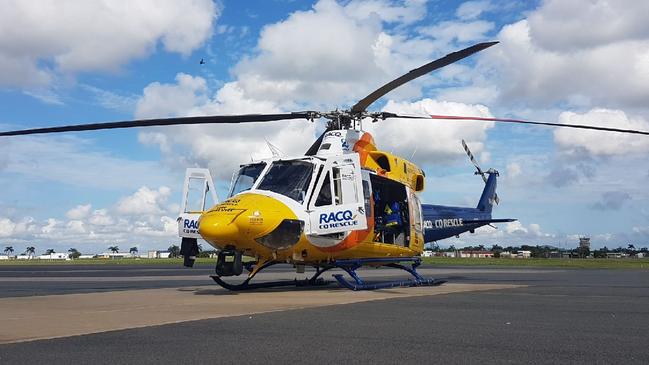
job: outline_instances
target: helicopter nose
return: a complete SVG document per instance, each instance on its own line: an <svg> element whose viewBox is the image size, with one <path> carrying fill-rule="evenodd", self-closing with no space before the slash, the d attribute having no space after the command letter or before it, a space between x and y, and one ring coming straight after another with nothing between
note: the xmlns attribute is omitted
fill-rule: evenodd
<svg viewBox="0 0 649 365"><path fill-rule="evenodd" d="M284 204L276 199L255 193L245 193L229 199L215 206L201 216L199 222L199 232L204 239L214 245L223 248L227 246L234 246L241 250L252 249L259 244L274 251L289 248L298 242L304 229L304 222L298 219L294 212Z"/></svg>

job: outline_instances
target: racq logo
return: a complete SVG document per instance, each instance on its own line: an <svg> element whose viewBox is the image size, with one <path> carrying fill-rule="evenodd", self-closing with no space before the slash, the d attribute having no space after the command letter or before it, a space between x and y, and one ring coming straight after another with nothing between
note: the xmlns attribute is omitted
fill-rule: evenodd
<svg viewBox="0 0 649 365"><path fill-rule="evenodd" d="M354 226L358 224L351 210L341 211L328 213L324 213L320 214L319 221L319 229L330 229L334 228L350 226Z"/></svg>
<svg viewBox="0 0 649 365"><path fill-rule="evenodd" d="M194 220L184 219L183 224L183 232L186 233L198 233L199 226L199 222Z"/></svg>

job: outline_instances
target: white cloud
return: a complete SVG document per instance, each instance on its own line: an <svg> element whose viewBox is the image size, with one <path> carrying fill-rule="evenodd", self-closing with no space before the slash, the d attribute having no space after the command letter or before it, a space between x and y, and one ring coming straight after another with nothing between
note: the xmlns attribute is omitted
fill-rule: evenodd
<svg viewBox="0 0 649 365"><path fill-rule="evenodd" d="M145 57L154 51L159 43L167 51L187 55L206 41L211 34L213 21L219 14L219 8L210 0L164 0L160 1L140 0L133 2L55 0L45 0L37 2L11 1L4 4L0 13L0 85L12 87L31 87L49 84L58 73L70 74L86 71L113 71L133 59Z"/></svg>
<svg viewBox="0 0 649 365"><path fill-rule="evenodd" d="M627 0L573 0L569 1L553 0L547 0L542 3L541 7L533 12L529 17L530 32L536 44L550 51L571 52L577 49L596 47L612 43L632 40L647 39L649 35L649 24L646 20L646 15L649 11L649 3L641 1Z"/></svg>
<svg viewBox="0 0 649 365"><path fill-rule="evenodd" d="M486 34L494 28L494 23L482 20L466 21L468 22L456 21L444 21L429 27L420 29L420 33L428 35L447 44L453 42L463 43L483 40L487 38Z"/></svg>
<svg viewBox="0 0 649 365"><path fill-rule="evenodd" d="M600 156L623 155L634 153L636 154L649 152L649 140L646 136L566 128L556 128L554 132L554 140L560 148L569 151L584 150L591 154ZM603 127L638 130L649 131L649 123L643 117L629 117L622 110L593 109L582 114L571 112L562 112L559 117L559 123L570 124L592 125Z"/></svg>
<svg viewBox="0 0 649 365"><path fill-rule="evenodd" d="M148 214L146 215L160 214L166 211L164 206L172 191L167 187L163 186L156 190L152 190L145 186L144 186L132 195L123 198L117 203L116 208L119 213L127 215L135 215Z"/></svg>
<svg viewBox="0 0 649 365"><path fill-rule="evenodd" d="M426 15L426 0L413 0L399 1L377 0L362 0L351 2L345 6L345 13L361 21L371 20L372 17L377 17L383 21L388 22L395 22L405 24L409 24L423 19Z"/></svg>
<svg viewBox="0 0 649 365"><path fill-rule="evenodd" d="M522 170L522 169L519 163L514 162L507 164L506 171L506 176L511 179L515 178L521 174Z"/></svg>
<svg viewBox="0 0 649 365"><path fill-rule="evenodd" d="M100 226L109 226L114 224L115 220L111 217L106 209L98 209L94 210L88 219L88 222L93 225Z"/></svg>
<svg viewBox="0 0 649 365"><path fill-rule="evenodd" d="M483 74L490 75L490 82L498 86L498 101L504 105L520 104L546 108L556 105L571 108L592 108L596 106L617 107L645 107L649 91L649 37L623 40L610 40L594 37L593 44L583 45L577 40L572 40L575 46L549 50L539 45L530 20L526 19L503 27L497 37L502 42L485 55L478 71ZM577 17L569 19L581 29L595 28L588 18ZM558 23L558 19L555 23L547 24L537 20L535 27L548 30ZM582 30L579 34L591 34ZM570 37L558 37L568 41ZM622 18L615 22L625 22ZM529 19L534 18L534 11ZM563 15L561 22L566 19Z"/></svg>
<svg viewBox="0 0 649 365"><path fill-rule="evenodd" d="M464 20L474 19L478 17L483 13L487 11L492 10L494 6L492 5L490 1L484 0L480 1L468 1L461 4L456 11L457 17Z"/></svg>
<svg viewBox="0 0 649 365"><path fill-rule="evenodd" d="M70 220L66 225L67 230L71 233L83 234L86 233L85 224L83 221L77 220Z"/></svg>
<svg viewBox="0 0 649 365"><path fill-rule="evenodd" d="M462 157L465 153L461 146L461 139L465 140L475 154L483 153L487 130L493 126L492 122L483 123L479 122L397 119L390 119L373 124L365 123L364 128L373 134L377 143L381 149L387 150L408 158L416 151L413 161L423 164L437 162L445 162ZM459 103L425 99L413 103L388 101L384 109L398 114L427 116L444 114L449 115L467 115L485 117L491 116L488 108L482 105L470 105Z"/></svg>
<svg viewBox="0 0 649 365"><path fill-rule="evenodd" d="M0 218L0 237L8 237L13 234L15 227L15 223L9 219L7 218Z"/></svg>
<svg viewBox="0 0 649 365"><path fill-rule="evenodd" d="M70 219L76 220L85 218L89 215L91 208L91 204L88 204L84 205L78 205L74 208L70 210L66 213L66 216Z"/></svg>
<svg viewBox="0 0 649 365"><path fill-rule="evenodd" d="M153 249L167 248L169 244L178 241L176 219L169 215L169 209L165 206L167 198L171 192L169 188L163 186L156 189L142 187L132 194L121 198L114 205L92 210L90 205L79 205L68 211L68 221L52 218L39 220L29 217L20 218L0 217L0 237L5 242L19 246L35 246L39 252L49 248L54 248L59 251L74 247L85 253L98 253L106 250L106 246L117 244L130 247L138 244L142 247ZM173 206L175 214L177 206Z"/></svg>
<svg viewBox="0 0 649 365"><path fill-rule="evenodd" d="M190 113L195 106L206 102L208 98L206 94L207 90L207 84L204 78L198 77L193 77L183 73L176 74L176 84L163 84L156 82L150 84L144 88L142 97L138 100L136 108L136 117L163 117L175 115L179 110L184 110Z"/></svg>

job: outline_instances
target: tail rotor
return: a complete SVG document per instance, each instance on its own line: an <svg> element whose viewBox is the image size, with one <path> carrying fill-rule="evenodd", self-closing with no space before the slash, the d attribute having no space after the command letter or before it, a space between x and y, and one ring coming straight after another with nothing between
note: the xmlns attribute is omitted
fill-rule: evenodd
<svg viewBox="0 0 649 365"><path fill-rule="evenodd" d="M470 160L477 170L475 174L481 176L485 184L487 183L487 179L486 174L494 174L498 175L498 171L491 169L484 171L481 169L474 156L468 147L465 141L464 142L463 138L461 142L464 149ZM494 193L494 202L499 205L499 197Z"/></svg>

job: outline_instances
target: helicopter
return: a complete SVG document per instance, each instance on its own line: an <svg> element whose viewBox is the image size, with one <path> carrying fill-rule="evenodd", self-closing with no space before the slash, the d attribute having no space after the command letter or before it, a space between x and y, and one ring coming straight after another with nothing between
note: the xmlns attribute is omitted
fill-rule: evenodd
<svg viewBox="0 0 649 365"><path fill-rule="evenodd" d="M645 131L499 118L445 115L401 115L389 112L367 112L368 107L389 92L408 82L496 45L495 41L479 43L430 62L387 83L356 103L349 109L326 112L310 111L270 114L225 115L167 118L72 125L0 132L0 137L36 134L156 126L232 123L258 123L297 119L311 121L327 119L326 128L302 156L287 157L278 155L241 165L233 177L227 198L211 207L206 207L207 197L218 203L209 169L187 168L178 228L184 265L191 268L198 253L198 239L202 239L218 250L213 280L225 289L238 290L297 285L304 286L330 284L320 276L328 270L342 269L351 279L339 274L332 275L342 287L354 290L369 290L401 286L431 286L443 284L443 280L422 277L418 272L425 243L456 236L483 226L516 221L512 218L492 218L492 208L500 202L496 192L498 171L481 169L466 143L462 140L462 146L485 185L476 207L459 207L425 204L417 196L425 189L425 172L416 164L378 148L371 134L363 130L363 121L379 122L390 118L409 119L480 121L562 127L648 135ZM306 279L254 283L250 281L262 271L276 264L292 264L298 273L305 273L305 267L314 267L315 273ZM403 270L411 275L410 279L367 283L356 271L363 266L388 267ZM199 189L198 208L191 207L189 196L192 184ZM245 268L248 276L239 284L229 283L225 278L242 275Z"/></svg>

